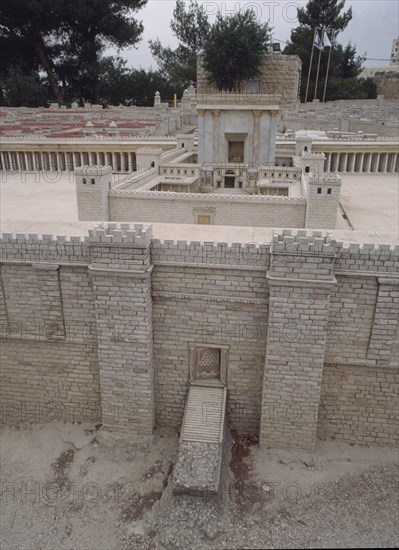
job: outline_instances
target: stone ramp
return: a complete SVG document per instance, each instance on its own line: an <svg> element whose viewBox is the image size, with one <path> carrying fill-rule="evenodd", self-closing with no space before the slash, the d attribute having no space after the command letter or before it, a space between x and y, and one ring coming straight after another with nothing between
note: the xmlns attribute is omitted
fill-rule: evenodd
<svg viewBox="0 0 399 550"><path fill-rule="evenodd" d="M190 387L187 399L181 432L178 459L174 470L173 483L173 493L178 494L201 495L199 496L219 494L222 457L222 447L224 435L227 388L220 386L193 383Z"/></svg>

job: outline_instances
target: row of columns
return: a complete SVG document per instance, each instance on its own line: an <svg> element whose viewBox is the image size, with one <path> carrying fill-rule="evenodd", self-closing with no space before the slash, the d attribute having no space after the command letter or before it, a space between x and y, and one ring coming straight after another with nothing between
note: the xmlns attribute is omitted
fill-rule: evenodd
<svg viewBox="0 0 399 550"><path fill-rule="evenodd" d="M12 152L0 152L0 169L6 171L38 171L42 170L55 171L72 171L77 167L88 165L92 166L97 165L104 165L111 166L114 172L132 172L136 170L136 153L102 152Z"/></svg>
<svg viewBox="0 0 399 550"><path fill-rule="evenodd" d="M324 168L326 172L355 173L395 173L399 172L399 157L398 153L326 153L326 159Z"/></svg>

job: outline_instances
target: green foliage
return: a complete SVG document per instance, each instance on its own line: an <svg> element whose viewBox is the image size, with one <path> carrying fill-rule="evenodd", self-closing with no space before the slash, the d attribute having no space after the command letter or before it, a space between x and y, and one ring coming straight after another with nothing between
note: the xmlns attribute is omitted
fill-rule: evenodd
<svg viewBox="0 0 399 550"><path fill-rule="evenodd" d="M375 80L371 77L366 77L368 78L361 78L359 79L361 86L362 90L366 96L367 99L376 99L377 97L377 88Z"/></svg>
<svg viewBox="0 0 399 550"><path fill-rule="evenodd" d="M345 0L309 0L305 7L297 9L297 15L300 25L313 29L316 27L326 27L328 30L341 31L345 29L352 18L352 7L347 12L341 13L345 5Z"/></svg>
<svg viewBox="0 0 399 550"><path fill-rule="evenodd" d="M255 13L250 9L224 18L218 13L215 23L211 28L207 38L204 50L204 68L208 72L210 81L221 90L239 90L243 80L254 77L259 75L261 64L269 43L270 28L267 23L262 24L257 21Z"/></svg>
<svg viewBox="0 0 399 550"><path fill-rule="evenodd" d="M146 71L143 69L135 70L126 68L126 61L118 57L106 57L100 63L99 93L101 100L104 105L118 105L153 106L155 92L159 91L163 100L172 100L174 92L181 96L183 90L174 88L159 72L150 70Z"/></svg>
<svg viewBox="0 0 399 550"><path fill-rule="evenodd" d="M48 102L48 92L47 88L40 80L36 72L23 72L19 66L15 67L9 67L8 72L2 74L0 89L0 104L5 106L16 107L23 105L29 107L34 107L47 106Z"/></svg>
<svg viewBox="0 0 399 550"><path fill-rule="evenodd" d="M171 29L180 42L191 51L197 54L203 50L207 34L209 30L209 22L205 11L203 7L198 5L197 1L191 0L186 12L183 0L176 0L176 4L174 12L174 18L171 22Z"/></svg>
<svg viewBox="0 0 399 550"><path fill-rule="evenodd" d="M284 50L284 54L291 55L297 54L302 62L301 98L304 102L315 28L325 27L330 40L340 32L345 29L352 18L352 9L344 12L345 0L309 0L305 8L298 8L298 20L300 25L292 30L290 40ZM369 82L365 85L359 78L364 57L356 55L356 48L349 44L345 47L338 43L332 48L326 96L325 100L330 101L338 99L360 99L373 96L373 91ZM329 54L330 50L328 48L321 52L318 91L318 99L322 98L324 89ZM319 49L314 49L312 68L308 96L308 100L313 99L319 54Z"/></svg>
<svg viewBox="0 0 399 550"><path fill-rule="evenodd" d="M203 51L206 38L209 32L210 26L203 6L199 5L197 0L190 0L190 3L186 10L183 0L176 0L176 5L173 14L173 19L170 25L174 34L179 41L179 46L175 49L162 46L159 39L149 41L150 49L153 56L157 63L160 72L164 77L170 81L172 85L178 88L183 88L196 81L197 56Z"/></svg>
<svg viewBox="0 0 399 550"><path fill-rule="evenodd" d="M99 76L101 54L107 46L114 46L120 48L137 44L143 31L142 23L130 17L145 5L148 0L76 0L72 1L56 0L3 0L0 4L0 45L7 50L12 50L9 63L5 58L2 71L6 75L10 66L18 66L23 70L45 71L55 99L60 103L74 99L82 98L96 102L99 96L98 80Z"/></svg>

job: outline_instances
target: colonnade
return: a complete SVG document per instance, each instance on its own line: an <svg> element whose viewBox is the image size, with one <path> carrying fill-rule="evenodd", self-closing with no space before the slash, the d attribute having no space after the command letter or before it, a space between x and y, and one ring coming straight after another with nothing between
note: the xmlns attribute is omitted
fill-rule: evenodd
<svg viewBox="0 0 399 550"><path fill-rule="evenodd" d="M42 170L53 171L72 171L77 167L85 165L110 165L114 172L132 172L137 169L135 152L103 152L85 151L81 152L21 151L0 151L0 169L7 171L38 171ZM341 152L330 152L326 154L324 170L342 173L399 173L399 154L394 152L387 153L381 152L359 152L355 153Z"/></svg>
<svg viewBox="0 0 399 550"><path fill-rule="evenodd" d="M51 171L72 171L77 167L88 165L106 165L111 166L114 172L132 172L136 170L136 154L133 152L32 152L17 151L2 151L0 154L0 169L7 171L38 171L42 170Z"/></svg>
<svg viewBox="0 0 399 550"><path fill-rule="evenodd" d="M399 172L399 153L391 153L361 152L355 153L340 152L336 153L326 153L326 158L324 170L329 172L350 173L395 173Z"/></svg>

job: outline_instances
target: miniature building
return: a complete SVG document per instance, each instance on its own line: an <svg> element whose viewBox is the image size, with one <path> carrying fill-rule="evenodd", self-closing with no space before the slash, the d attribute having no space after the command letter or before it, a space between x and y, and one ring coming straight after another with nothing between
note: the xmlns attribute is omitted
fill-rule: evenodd
<svg viewBox="0 0 399 550"><path fill-rule="evenodd" d="M175 151L164 152L159 148L141 148L136 151L137 172L109 191L108 201L104 201L103 220L150 221L223 225L246 225L250 219L250 225L270 227L280 225L291 227L311 227L334 228L338 211L340 185L338 176L332 176L334 194L330 194L332 187L326 187L326 192L315 199L309 178L316 174L321 178L324 173L326 157L323 153L312 152L312 139L308 136L297 136L294 153L276 151L276 136L277 118L280 106L288 98L297 98L298 70L293 71L294 78L285 82L291 84L292 90L285 89L285 96L269 90L270 74L264 70L259 79L243 82L243 90L233 93L221 92L209 86L205 89L206 83L202 66L199 61L198 80L203 88L197 95L198 131L198 148L194 148L194 135L177 134ZM279 55L266 58L265 64L273 62L276 77L281 76L279 68L287 63L286 56ZM86 210L82 204L79 208L79 219L90 220L94 210ZM183 100L185 107L194 100L192 90L186 90ZM297 58L289 55L288 62L299 67ZM278 81L274 83L281 87L282 83Z"/></svg>
<svg viewBox="0 0 399 550"><path fill-rule="evenodd" d="M205 75L199 70L197 98L192 87L186 91L180 107L172 113L156 93L154 120L163 135L191 118L196 105L199 117L198 142L193 127L173 137L149 137L133 140L100 138L92 122L85 127L91 138L58 141L9 139L0 154L3 170L74 170L79 219L103 222L77 237L4 233L1 238L0 303L4 422L44 421L50 407L59 420L95 421L124 436L153 434L154 425L181 429L179 456L173 476L174 493L216 495L220 486L221 453L226 415L233 430L259 437L261 447L301 448L313 451L317 437L344 439L361 443L391 444L398 441L397 380L398 246L365 241L359 233L349 243L347 234L324 232L335 227L342 180L337 172L398 172L397 142L347 138L344 132L324 140L302 132L276 141L277 114L285 104L296 106L301 62L295 57L273 54L267 57L259 81L248 82L239 94L222 94L207 87ZM202 480L187 470L198 455L212 465ZM197 224L190 227L174 226L172 238L165 238L166 227L138 221ZM235 225L227 241L225 228L197 226L202 225ZM242 236L244 226L251 226L251 243ZM120 171L126 175L112 186L112 175ZM253 231L253 227L284 227L286 229Z"/></svg>

